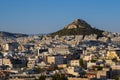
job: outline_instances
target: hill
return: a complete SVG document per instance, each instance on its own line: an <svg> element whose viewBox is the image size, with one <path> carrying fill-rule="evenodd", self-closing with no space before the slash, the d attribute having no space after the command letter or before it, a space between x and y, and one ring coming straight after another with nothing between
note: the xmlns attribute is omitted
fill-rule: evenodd
<svg viewBox="0 0 120 80"><path fill-rule="evenodd" d="M13 38L23 37L27 37L29 35L17 33L12 33L8 32L0 31L0 37L4 37Z"/></svg>
<svg viewBox="0 0 120 80"><path fill-rule="evenodd" d="M77 19L75 20L71 23L66 26L62 29L56 32L50 34L53 36L57 35L61 36L70 35L88 35L95 34L99 36L102 36L103 30L95 29L97 28L92 28L91 25L90 25L85 21L81 19Z"/></svg>

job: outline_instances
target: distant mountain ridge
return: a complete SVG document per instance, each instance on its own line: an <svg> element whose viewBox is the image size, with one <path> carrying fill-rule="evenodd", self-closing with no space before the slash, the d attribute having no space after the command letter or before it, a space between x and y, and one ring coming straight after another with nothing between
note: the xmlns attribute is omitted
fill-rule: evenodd
<svg viewBox="0 0 120 80"><path fill-rule="evenodd" d="M48 34L34 34L38 36L45 35L49 35L53 36L57 35L62 36L77 35L83 35L83 36L87 35L96 34L98 37L101 36L99 37L103 36L103 32L105 31L96 28L90 27L92 26L85 21L81 19L77 19L75 20L71 23L66 26L62 29L52 33ZM22 37L26 37L30 36L30 35L18 33L13 33L2 31L0 31L0 37L16 38Z"/></svg>
<svg viewBox="0 0 120 80"><path fill-rule="evenodd" d="M4 37L13 38L25 37L29 37L28 36L27 34L16 33L13 33L2 31L0 31L0 37Z"/></svg>
<svg viewBox="0 0 120 80"><path fill-rule="evenodd" d="M102 36L102 33L105 31L101 30L91 27L91 25L90 25L85 21L81 19L77 19L75 20L71 23L66 26L62 29L56 32L50 34L53 36L57 35L61 36L70 35L88 35L95 34L99 36Z"/></svg>

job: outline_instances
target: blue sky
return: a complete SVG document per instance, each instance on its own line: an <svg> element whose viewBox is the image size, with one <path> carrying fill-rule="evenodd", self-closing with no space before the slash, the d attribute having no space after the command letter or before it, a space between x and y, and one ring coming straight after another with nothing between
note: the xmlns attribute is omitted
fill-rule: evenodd
<svg viewBox="0 0 120 80"><path fill-rule="evenodd" d="M120 32L120 0L0 0L0 31L4 31L13 32L30 34L43 33L48 33L56 31L63 28L65 26L74 20L74 19L79 18L84 20L94 27L108 31L116 32Z"/></svg>

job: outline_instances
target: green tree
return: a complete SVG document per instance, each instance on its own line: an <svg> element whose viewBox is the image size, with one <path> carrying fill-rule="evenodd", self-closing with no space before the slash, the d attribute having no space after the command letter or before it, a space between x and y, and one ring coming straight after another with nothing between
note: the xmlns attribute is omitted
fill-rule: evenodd
<svg viewBox="0 0 120 80"><path fill-rule="evenodd" d="M99 70L99 71L103 69L103 67L101 66L97 66L97 70Z"/></svg>
<svg viewBox="0 0 120 80"><path fill-rule="evenodd" d="M92 59L91 62L96 62L98 60Z"/></svg>
<svg viewBox="0 0 120 80"><path fill-rule="evenodd" d="M34 68L37 73L40 73L46 71L44 70L46 69L37 67L35 68Z"/></svg>
<svg viewBox="0 0 120 80"><path fill-rule="evenodd" d="M79 62L80 66L84 67L82 66L84 66L83 59L80 59Z"/></svg>
<svg viewBox="0 0 120 80"><path fill-rule="evenodd" d="M41 75L38 80L45 80L45 78L46 80L45 75Z"/></svg>
<svg viewBox="0 0 120 80"><path fill-rule="evenodd" d="M113 79L118 80L119 80L119 76L114 76Z"/></svg>
<svg viewBox="0 0 120 80"><path fill-rule="evenodd" d="M66 80L65 76L61 74L55 73L57 74L54 74L52 78L54 78L51 80Z"/></svg>

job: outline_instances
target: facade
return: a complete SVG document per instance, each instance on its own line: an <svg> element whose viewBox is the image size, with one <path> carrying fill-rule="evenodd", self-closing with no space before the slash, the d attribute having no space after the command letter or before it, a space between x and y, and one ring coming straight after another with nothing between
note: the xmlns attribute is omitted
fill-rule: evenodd
<svg viewBox="0 0 120 80"><path fill-rule="evenodd" d="M107 51L107 58L111 59L115 58L119 59L120 54L120 50L110 50L112 51Z"/></svg>
<svg viewBox="0 0 120 80"><path fill-rule="evenodd" d="M64 56L60 55L55 55L51 56L47 56L47 63L52 64L58 65L59 64L63 64L64 62Z"/></svg>
<svg viewBox="0 0 120 80"><path fill-rule="evenodd" d="M5 44L3 45L2 46L2 47L4 51L8 51L9 49L9 44Z"/></svg>
<svg viewBox="0 0 120 80"><path fill-rule="evenodd" d="M111 68L112 69L111 72L111 77L116 76L120 76L120 65L112 65Z"/></svg>
<svg viewBox="0 0 120 80"><path fill-rule="evenodd" d="M81 67L68 67L67 69L67 73L75 76L79 76L80 68Z"/></svg>
<svg viewBox="0 0 120 80"><path fill-rule="evenodd" d="M10 60L11 59L2 58L4 59L0 59L0 66L4 65L8 66L12 68L13 66Z"/></svg>
<svg viewBox="0 0 120 80"><path fill-rule="evenodd" d="M88 62L87 64L87 68L91 68L97 64L93 62Z"/></svg>
<svg viewBox="0 0 120 80"><path fill-rule="evenodd" d="M80 66L79 61L80 60L71 60L70 63L71 66Z"/></svg>
<svg viewBox="0 0 120 80"><path fill-rule="evenodd" d="M58 53L64 55L65 54L69 54L70 53L68 48L64 47L54 47L56 48L52 48L53 53Z"/></svg>
<svg viewBox="0 0 120 80"><path fill-rule="evenodd" d="M66 68L68 66L65 64L60 64L56 66L59 68Z"/></svg>
<svg viewBox="0 0 120 80"><path fill-rule="evenodd" d="M27 65L28 68L33 68L35 65L35 59L29 59Z"/></svg>

